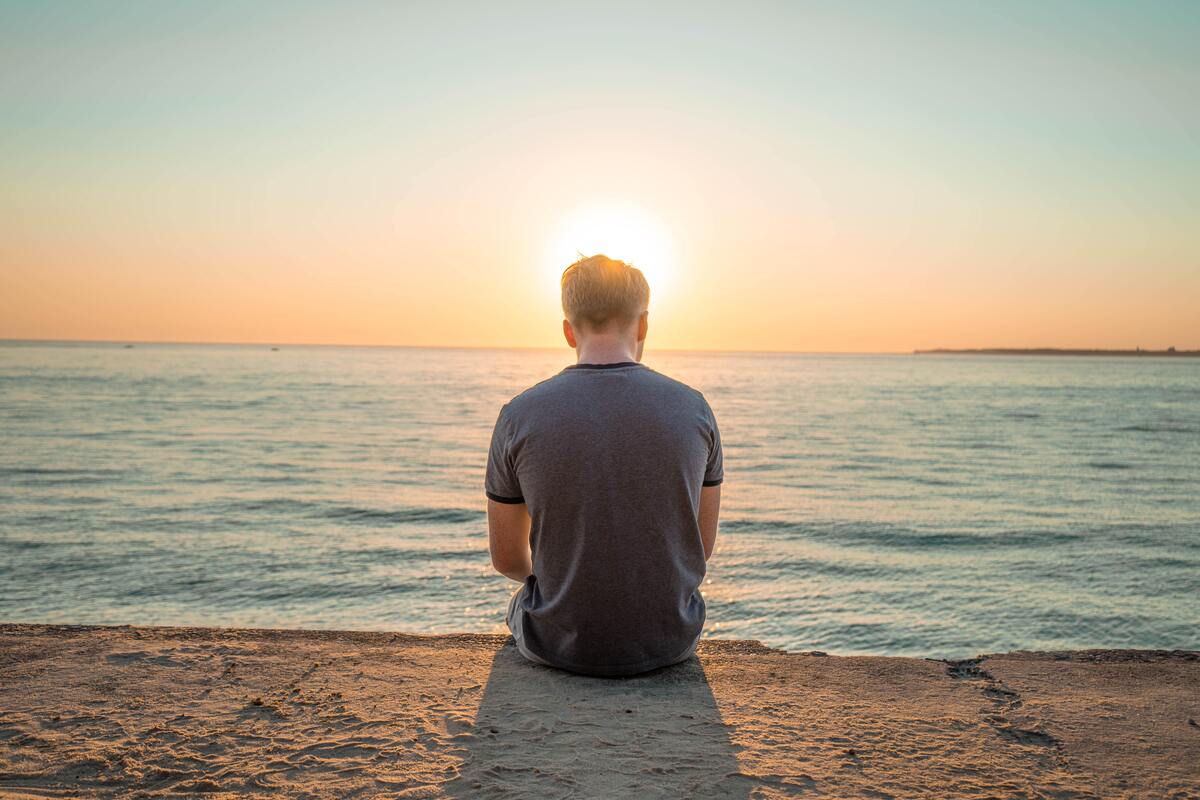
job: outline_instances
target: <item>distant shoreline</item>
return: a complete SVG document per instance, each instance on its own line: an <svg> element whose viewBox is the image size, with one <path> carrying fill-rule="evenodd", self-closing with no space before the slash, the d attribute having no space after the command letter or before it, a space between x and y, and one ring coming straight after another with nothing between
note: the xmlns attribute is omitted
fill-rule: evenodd
<svg viewBox="0 0 1200 800"><path fill-rule="evenodd" d="M938 348L926 350L913 350L914 355L1012 355L1035 356L1078 356L1163 357L1200 357L1200 350L1178 350L1174 349L1158 350L1137 349L1131 350L1096 349L1028 348L1003 348L957 349Z"/></svg>

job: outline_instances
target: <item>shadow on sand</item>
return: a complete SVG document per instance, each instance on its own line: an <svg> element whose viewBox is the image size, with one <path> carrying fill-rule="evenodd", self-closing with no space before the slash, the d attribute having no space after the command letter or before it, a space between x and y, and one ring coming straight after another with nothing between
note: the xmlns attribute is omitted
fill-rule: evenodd
<svg viewBox="0 0 1200 800"><path fill-rule="evenodd" d="M700 661L694 657L677 665L632 678L612 679L583 677L528 663L516 650L510 639L495 655L459 777L446 787L452 797L606 797L669 798L696 797L747 798L750 788L740 770L728 727L722 720Z"/></svg>

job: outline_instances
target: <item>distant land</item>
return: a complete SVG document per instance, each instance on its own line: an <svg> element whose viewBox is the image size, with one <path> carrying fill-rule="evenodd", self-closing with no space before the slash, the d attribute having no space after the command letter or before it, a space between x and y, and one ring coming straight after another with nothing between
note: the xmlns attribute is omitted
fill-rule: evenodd
<svg viewBox="0 0 1200 800"><path fill-rule="evenodd" d="M1053 348L993 348L971 349L948 349L944 348L925 350L913 350L914 354L921 355L1021 355L1044 356L1099 356L1174 357L1200 357L1200 350L1181 350L1171 347L1164 350L1134 349L1075 349Z"/></svg>

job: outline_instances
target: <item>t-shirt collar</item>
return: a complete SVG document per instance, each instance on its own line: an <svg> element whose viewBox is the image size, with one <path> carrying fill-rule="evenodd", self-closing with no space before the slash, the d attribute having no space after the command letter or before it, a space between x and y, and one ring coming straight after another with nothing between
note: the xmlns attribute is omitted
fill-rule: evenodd
<svg viewBox="0 0 1200 800"><path fill-rule="evenodd" d="M602 363L579 363L566 367L566 369L578 369L599 370L635 366L640 366L639 362L631 361L622 361L624 362Z"/></svg>

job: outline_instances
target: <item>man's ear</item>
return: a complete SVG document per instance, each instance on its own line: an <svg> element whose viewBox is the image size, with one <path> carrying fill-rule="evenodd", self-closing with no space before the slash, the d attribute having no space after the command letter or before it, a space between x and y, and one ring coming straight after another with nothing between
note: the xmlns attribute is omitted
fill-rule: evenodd
<svg viewBox="0 0 1200 800"><path fill-rule="evenodd" d="M646 339L648 328L648 311L644 311L639 317L638 322L638 328L637 341L642 342Z"/></svg>
<svg viewBox="0 0 1200 800"><path fill-rule="evenodd" d="M569 346L573 349L577 349L578 346L574 330L568 320L564 319L563 322L563 334Z"/></svg>

